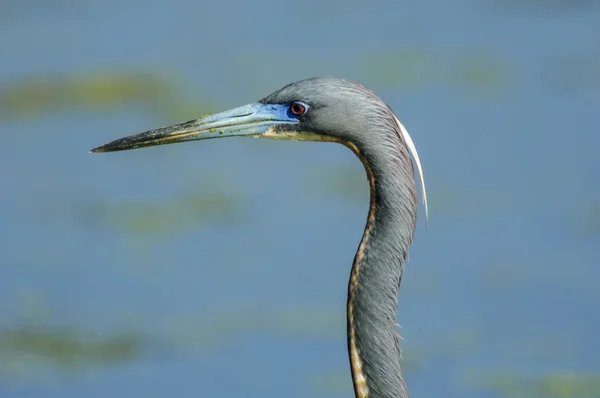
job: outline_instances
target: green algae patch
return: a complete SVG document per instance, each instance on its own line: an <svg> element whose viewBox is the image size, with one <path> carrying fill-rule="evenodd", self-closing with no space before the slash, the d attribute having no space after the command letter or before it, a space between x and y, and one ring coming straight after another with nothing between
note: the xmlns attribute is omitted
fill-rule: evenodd
<svg viewBox="0 0 600 398"><path fill-rule="evenodd" d="M147 201L101 204L104 221L121 231L145 235L160 235L208 224L221 224L236 223L243 219L245 198L241 195L229 193L206 194L202 193L190 193L170 200L159 202L151 202Z"/></svg>
<svg viewBox="0 0 600 398"><path fill-rule="evenodd" d="M74 77L40 77L4 84L0 93L0 110L5 114L16 116L30 116L45 112L54 112L72 108L88 110L104 109L117 106L129 102L151 102L160 101L166 97L172 97L173 90L167 79L149 74L135 73L98 73Z"/></svg>
<svg viewBox="0 0 600 398"><path fill-rule="evenodd" d="M76 373L92 369L101 366L109 366L120 363L136 360L141 354L141 340L139 335L124 331L118 331L102 335L70 327L64 327L32 326L12 326L0 330L0 378L12 381L37 381L43 378L43 374L58 369Z"/></svg>
<svg viewBox="0 0 600 398"><path fill-rule="evenodd" d="M357 63L364 72L365 76L369 76L375 87L379 86L383 89L398 88L410 88L441 85L468 89L480 93L487 93L499 91L505 88L511 77L508 68L503 60L483 53L464 51L460 54L455 54L450 57L442 53L423 51L404 50L406 51L382 52L370 52L360 55Z"/></svg>
<svg viewBox="0 0 600 398"><path fill-rule="evenodd" d="M577 373L569 371L559 371L539 376L525 376L512 373L504 373L500 372L472 378L468 384L470 389L481 391L492 392L502 397L527 398L597 398L600 394L600 374L589 374Z"/></svg>
<svg viewBox="0 0 600 398"><path fill-rule="evenodd" d="M318 167L314 169L307 183L312 189L310 191L322 193L355 202L361 203L368 200L369 196L369 184L362 166L357 161L355 165L329 167L325 169Z"/></svg>
<svg viewBox="0 0 600 398"><path fill-rule="evenodd" d="M579 229L583 235L588 236L596 236L600 235L600 204L596 204L598 205L591 206L586 209L579 218Z"/></svg>
<svg viewBox="0 0 600 398"><path fill-rule="evenodd" d="M103 71L73 76L39 76L8 82L0 83L0 119L29 119L45 115L68 112L102 112L123 110L123 106L147 107L158 119L174 121L196 119L200 113L214 113L217 106L209 102L186 98L170 76L161 73L145 71Z"/></svg>

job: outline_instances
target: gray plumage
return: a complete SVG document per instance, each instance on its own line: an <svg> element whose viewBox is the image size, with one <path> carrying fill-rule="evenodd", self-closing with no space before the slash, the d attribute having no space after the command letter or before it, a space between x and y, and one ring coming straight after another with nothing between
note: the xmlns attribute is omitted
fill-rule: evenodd
<svg viewBox="0 0 600 398"><path fill-rule="evenodd" d="M397 297L404 264L411 243L416 222L417 199L413 168L409 152L395 121L393 112L380 98L362 85L340 79L326 77L309 79L289 85L263 99L263 103L285 103L299 100L307 103L312 107L299 126L280 126L280 130L293 129L313 132L338 139L343 143L352 142L359 151L365 166L371 169L374 182L374 222L364 250L363 261L359 264L354 262L353 267L360 267L357 295L354 300L356 335L370 398L408 397L401 369L401 357L396 326Z"/></svg>
<svg viewBox="0 0 600 398"><path fill-rule="evenodd" d="M426 197L418 155L410 137L390 108L375 94L360 84L332 77L317 77L289 84L259 102L216 115L123 138L94 149L93 152L105 152L200 139L245 135L266 138L337 142L346 145L357 155L364 165L371 189L371 199L366 228L353 263L348 291L348 346L356 397L363 398L405 398L409 397L402 374L400 345L398 341L396 316L398 292L406 259L416 224L417 200L411 153L415 159L421 179L426 212Z"/></svg>

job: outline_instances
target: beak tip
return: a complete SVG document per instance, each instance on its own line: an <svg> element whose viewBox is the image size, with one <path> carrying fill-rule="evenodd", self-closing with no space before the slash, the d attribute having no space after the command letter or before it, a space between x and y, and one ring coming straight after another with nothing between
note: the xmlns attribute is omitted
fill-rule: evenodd
<svg viewBox="0 0 600 398"><path fill-rule="evenodd" d="M123 140L117 140L102 145L92 149L88 152L93 153L101 153L119 151L119 150L132 149L136 147L128 148L127 146L123 146L122 143Z"/></svg>
<svg viewBox="0 0 600 398"><path fill-rule="evenodd" d="M99 147L94 148L89 151L89 153L98 153L105 152L105 149L104 151L103 146L99 146Z"/></svg>

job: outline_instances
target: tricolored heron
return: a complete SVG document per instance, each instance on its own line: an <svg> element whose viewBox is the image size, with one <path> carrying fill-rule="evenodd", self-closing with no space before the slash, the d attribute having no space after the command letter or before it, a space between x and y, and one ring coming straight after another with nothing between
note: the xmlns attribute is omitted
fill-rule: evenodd
<svg viewBox="0 0 600 398"><path fill-rule="evenodd" d="M423 200L427 217L426 193L420 161L415 147L408 133L388 105L371 91L360 84L333 77L317 77L289 84L258 102L218 114L122 138L93 149L92 152L110 152L187 141L236 136L305 141L319 141L340 143L350 148L363 163L370 186L370 206L365 230L353 262L348 288L347 309L347 340L354 390L357 398L403 398L408 396L401 369L401 355L396 328L396 316L398 293L404 262L411 244L416 223L417 204L413 165L410 157L412 153L420 177Z"/></svg>

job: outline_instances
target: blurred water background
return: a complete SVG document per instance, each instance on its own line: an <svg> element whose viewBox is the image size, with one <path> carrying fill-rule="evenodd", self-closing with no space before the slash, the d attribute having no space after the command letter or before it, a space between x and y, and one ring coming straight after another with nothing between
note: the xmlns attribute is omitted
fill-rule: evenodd
<svg viewBox="0 0 600 398"><path fill-rule="evenodd" d="M359 81L377 92L391 105L413 136L423 163L431 203L428 229L421 215L400 295L399 310L408 387L413 397L600 397L600 210L598 113L600 109L600 4L594 1L526 0L389 1L213 2L140 0L0 0L0 397L104 397L109 396L180 397L352 397L345 336L345 295L350 266L363 229L368 205L368 186L360 162L344 147L331 144L231 139L91 156L87 150L114 138L256 101L289 82L316 75L334 75Z"/></svg>

